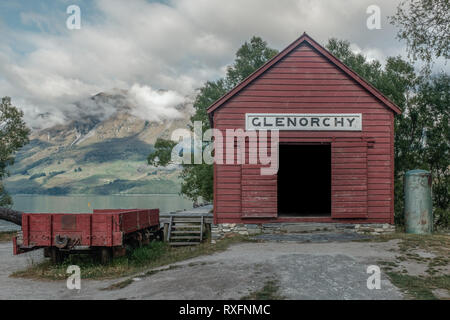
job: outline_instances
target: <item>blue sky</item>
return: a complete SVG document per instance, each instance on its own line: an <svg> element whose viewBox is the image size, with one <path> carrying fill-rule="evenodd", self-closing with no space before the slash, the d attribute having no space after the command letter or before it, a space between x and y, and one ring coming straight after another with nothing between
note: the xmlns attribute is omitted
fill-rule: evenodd
<svg viewBox="0 0 450 320"><path fill-rule="evenodd" d="M322 44L332 37L349 40L354 51L363 53L370 59L385 60L387 56L406 55L405 44L396 39L396 29L388 23L387 17L393 14L399 1L385 0L325 0L321 1L305 0L173 0L165 1L127 0L2 0L0 6L0 96L11 96L15 104L24 110L27 123L36 128L65 122L76 116L77 111L73 104L101 91L109 91L115 88L126 90L135 95L130 99L143 103L140 109L145 114L158 114L168 119L176 113L170 112L181 97L191 96L205 81L215 79L224 75L226 68L233 60L236 51L242 43L255 35L261 36L271 47L282 49L305 31ZM81 30L66 29L66 7L75 4L81 8ZM377 4L381 11L381 29L369 30L366 25L368 5ZM448 71L449 67L438 61L437 68L444 68ZM97 112L90 106L86 106L86 112ZM160 93L157 89L166 89L167 93Z"/></svg>
<svg viewBox="0 0 450 320"><path fill-rule="evenodd" d="M38 1L34 0L21 0L19 1L4 1L0 2L0 20L3 25L15 30L20 30L30 32L55 32L59 29L65 27L66 9L68 5L74 4L84 8L85 13L83 18L90 19L91 17L91 13L95 12L95 2L87 0L42 0ZM44 16L50 20L60 21L60 26L44 24L38 25L40 24L25 19L23 15L27 15L32 14L36 16Z"/></svg>

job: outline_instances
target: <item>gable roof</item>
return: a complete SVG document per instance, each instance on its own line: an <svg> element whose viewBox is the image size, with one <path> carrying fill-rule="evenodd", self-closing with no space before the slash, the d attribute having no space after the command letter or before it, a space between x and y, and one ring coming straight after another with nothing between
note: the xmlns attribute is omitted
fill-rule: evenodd
<svg viewBox="0 0 450 320"><path fill-rule="evenodd" d="M282 51L250 75L230 91L214 102L207 110L211 121L212 119L213 112L219 108L231 98L242 90L266 71L294 50L301 44L305 42L321 54L347 75L354 80L374 96L381 102L395 113L400 115L401 109L386 97L378 90L357 74L309 36L306 32Z"/></svg>

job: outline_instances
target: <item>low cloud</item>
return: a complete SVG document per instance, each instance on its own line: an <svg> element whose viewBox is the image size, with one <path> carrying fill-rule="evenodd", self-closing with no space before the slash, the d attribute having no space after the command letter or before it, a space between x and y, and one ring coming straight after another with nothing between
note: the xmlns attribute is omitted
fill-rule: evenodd
<svg viewBox="0 0 450 320"><path fill-rule="evenodd" d="M186 98L175 91L169 90L155 90L148 86L142 86L135 83L127 93L128 100L132 107L130 113L135 116L150 121L159 122L163 120L170 120L182 118L183 114L177 108L186 102Z"/></svg>

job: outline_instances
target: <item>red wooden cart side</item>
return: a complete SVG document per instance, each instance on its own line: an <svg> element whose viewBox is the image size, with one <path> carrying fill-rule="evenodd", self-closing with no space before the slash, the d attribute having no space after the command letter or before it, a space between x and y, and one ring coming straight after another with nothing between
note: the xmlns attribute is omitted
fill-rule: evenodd
<svg viewBox="0 0 450 320"><path fill-rule="evenodd" d="M56 247L64 251L93 249L103 247L123 247L126 240L133 237L139 241L146 238L150 232L159 232L159 209L103 209L101 210L94 210L93 213L68 214L64 213L24 213L22 216L22 230L21 235L13 238L14 248L14 254L18 254L40 248Z"/></svg>

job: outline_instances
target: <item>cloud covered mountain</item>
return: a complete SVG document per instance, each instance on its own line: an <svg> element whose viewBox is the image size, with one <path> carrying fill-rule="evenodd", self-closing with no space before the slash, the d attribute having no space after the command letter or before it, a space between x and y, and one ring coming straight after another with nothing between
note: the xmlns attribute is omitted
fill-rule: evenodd
<svg viewBox="0 0 450 320"><path fill-rule="evenodd" d="M30 143L17 153L15 165L11 169L11 175L5 182L8 191L13 194L92 194L137 193L179 193L178 167L156 168L147 165L146 159L158 137L170 137L171 132L178 128L186 128L192 111L192 106L188 97L180 97L169 91L150 91L147 87L134 87L134 92L117 90L107 93L102 93L75 103L78 110L64 116L71 121L42 129L34 129L30 137Z"/></svg>

